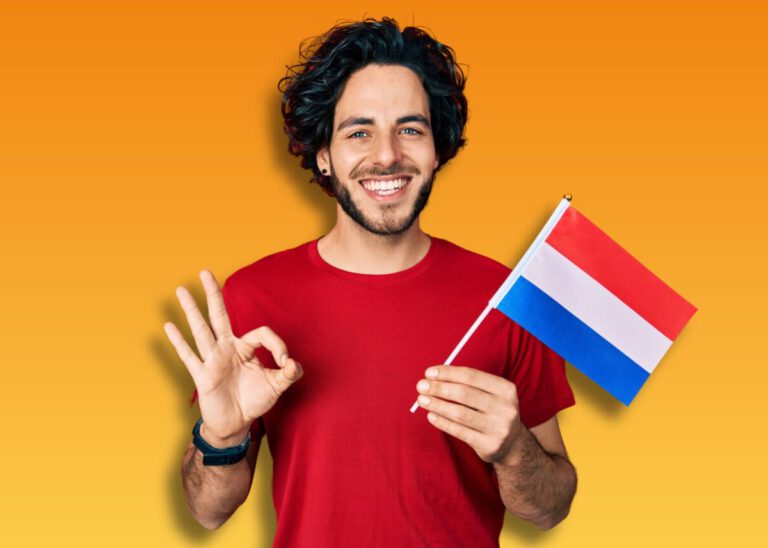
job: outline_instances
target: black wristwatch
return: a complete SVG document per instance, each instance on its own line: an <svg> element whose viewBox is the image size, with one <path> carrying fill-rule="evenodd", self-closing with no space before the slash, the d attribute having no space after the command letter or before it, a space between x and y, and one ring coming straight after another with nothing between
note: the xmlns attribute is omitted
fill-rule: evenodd
<svg viewBox="0 0 768 548"><path fill-rule="evenodd" d="M200 450L203 455L203 464L207 466L217 466L234 464L243 459L247 452L250 442L250 431L243 442L236 446L222 449L213 447L204 440L200 434L200 428L203 421L201 417L196 423L192 432L194 445Z"/></svg>

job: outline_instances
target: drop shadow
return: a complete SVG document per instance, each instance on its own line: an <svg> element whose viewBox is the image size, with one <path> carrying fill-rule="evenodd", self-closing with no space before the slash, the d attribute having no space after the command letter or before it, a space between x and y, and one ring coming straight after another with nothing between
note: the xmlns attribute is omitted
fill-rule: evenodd
<svg viewBox="0 0 768 548"><path fill-rule="evenodd" d="M511 250L509 259L505 264L510 265L511 269L520 261L527 250L545 225L551 214L551 212L543 212L538 215L536 219L538 222L531 225L532 227L529 232L525 234L517 248Z"/></svg>
<svg viewBox="0 0 768 548"><path fill-rule="evenodd" d="M201 526L192 516L188 509L183 491L181 476L181 461L190 441L191 427L189 432L178 432L174 437L173 445L176 449L173 453L179 457L168 464L165 476L165 495L171 510L173 527L182 534L185 539L191 543L202 543L208 540L212 532ZM179 404L178 411L184 424L193 425L199 416L196 406L189 405L189 400L195 387L183 364L176 354L172 344L163 335L151 335L148 345L155 362L160 364L165 373L171 378L179 393ZM174 311L164 313L163 316L174 323L184 332L185 320L180 319L180 315ZM171 302L169 301L162 305L166 310L171 308Z"/></svg>
<svg viewBox="0 0 768 548"><path fill-rule="evenodd" d="M263 438L260 447L250 497L258 497L258 506L261 510L256 512L257 528L262 534L256 546L271 546L275 537L277 525L272 496L273 461L266 438Z"/></svg>
<svg viewBox="0 0 768 548"><path fill-rule="evenodd" d="M551 532L541 530L532 524L514 515L505 510L504 518L504 522L502 530L502 536L512 536L516 540L521 540L528 544L533 544L541 542L545 540L550 540L547 535Z"/></svg>
<svg viewBox="0 0 768 548"><path fill-rule="evenodd" d="M179 432L174 444L178 458L168 464L165 487L167 500L170 506L174 528L190 543L206 543L214 532L207 530L194 519L188 510L181 480L181 460L191 440L191 427L199 417L199 407L190 403L194 388L194 384L185 367L161 327L160 334L150 336L147 343L152 356L178 389L178 413L182 423L189 425L189 431ZM257 546L272 546L276 528L275 514L272 505L271 493L272 471L272 460L265 443L262 443L258 459L251 492L256 488L256 493L248 496L259 496L259 506L264 511L256 513L257 529L263 535L255 540ZM160 303L163 318L174 323L178 327L189 343L194 344L183 311L175 298L169 298ZM195 279L184 284L193 296L204 316L208 317L205 296L201 282Z"/></svg>
<svg viewBox="0 0 768 548"><path fill-rule="evenodd" d="M174 526L189 542L200 543L206 542L213 532L202 527L191 515L188 509L182 486L180 464L190 440L191 426L199 417L198 406L189 404L195 387L190 376L161 327L157 335L152 335L147 342L151 354L178 389L178 413L182 422L190 426L190 432L180 432L176 441L178 460L169 464L166 476L166 494L172 510ZM275 162L296 184L297 193L301 199L317 212L321 220L322 234L328 233L336 221L336 200L328 195L317 185L309 182L311 172L301 167L300 159L288 154L288 137L283 130L280 93L263 105L267 110L268 133L272 156ZM256 514L257 528L264 535L255 542L259 546L271 546L276 532L276 518L273 506L272 493L273 462L266 439L262 439L252 486L249 497L259 497L258 506L262 510ZM176 325L189 343L193 346L193 339L182 310L177 300L172 296L160 303L162 317ZM199 279L195 277L182 284L190 291L204 316L208 318L205 294ZM254 132L258 127L254 124Z"/></svg>
<svg viewBox="0 0 768 548"><path fill-rule="evenodd" d="M621 420L623 413L626 409L625 405L618 401L580 371L568 363L566 370L569 384L577 398L577 405L581 398L586 398L591 406L598 408L603 417L615 421Z"/></svg>
<svg viewBox="0 0 768 548"><path fill-rule="evenodd" d="M311 171L300 167L301 160L288 152L289 139L283 128L283 120L281 110L282 97L277 93L275 97L266 102L265 107L267 114L265 118L268 122L267 132L269 132L271 147L271 152L274 162L288 175L290 180L295 182L295 187L301 200L310 205L320 216L322 224L322 234L326 234L335 225L336 219L336 199L330 196L316 183L310 183Z"/></svg>

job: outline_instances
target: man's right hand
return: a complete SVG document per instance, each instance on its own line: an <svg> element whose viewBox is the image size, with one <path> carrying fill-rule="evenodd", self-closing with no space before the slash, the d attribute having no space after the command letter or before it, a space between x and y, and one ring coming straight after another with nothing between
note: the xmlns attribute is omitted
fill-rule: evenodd
<svg viewBox="0 0 768 548"><path fill-rule="evenodd" d="M191 329L200 357L190 347L176 326L170 322L164 324L165 332L191 375L197 390L203 422L200 433L208 443L215 447L229 447L239 444L246 436L252 422L266 413L289 386L301 377L303 372L300 364L288 356L286 345L270 327L262 326L238 338L234 336L218 282L210 271L204 269L200 275L206 294L212 331L189 292L183 287L178 287L176 293ZM270 351L280 369L265 368L255 355L255 349L262 346Z"/></svg>

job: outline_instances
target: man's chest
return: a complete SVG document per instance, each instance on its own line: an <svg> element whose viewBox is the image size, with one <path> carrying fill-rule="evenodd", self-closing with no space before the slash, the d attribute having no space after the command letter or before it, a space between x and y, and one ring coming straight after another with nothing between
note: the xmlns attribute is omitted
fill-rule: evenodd
<svg viewBox="0 0 768 548"><path fill-rule="evenodd" d="M332 301L314 300L290 310L284 307L270 318L271 326L285 340L290 354L302 364L304 375L278 402L265 418L267 434L291 431L304 440L343 434L345 438L370 437L370 431L417 438L424 433L425 421L417 421L409 410L417 396L416 383L423 378L425 369L445 361L485 305L476 299L428 302L421 295L418 307L403 295L394 295L387 299L359 299L359 306L335 306ZM508 364L509 349L505 326L491 320L481 327L458 355L453 365L468 366L502 376Z"/></svg>

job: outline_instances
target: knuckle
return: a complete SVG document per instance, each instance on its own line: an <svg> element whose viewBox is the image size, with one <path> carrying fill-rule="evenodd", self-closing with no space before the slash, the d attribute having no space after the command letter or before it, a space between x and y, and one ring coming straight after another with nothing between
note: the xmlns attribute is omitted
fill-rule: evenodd
<svg viewBox="0 0 768 548"><path fill-rule="evenodd" d="M457 422L465 422L468 417L467 410L461 407L453 407L450 412L451 419Z"/></svg>
<svg viewBox="0 0 768 548"><path fill-rule="evenodd" d="M467 387L463 385L456 385L453 389L453 393L458 399L463 400L467 398L469 391Z"/></svg>
<svg viewBox="0 0 768 548"><path fill-rule="evenodd" d="M262 325L259 329L266 339L272 343L277 345L284 346L284 342L274 330L270 327L266 325Z"/></svg>

